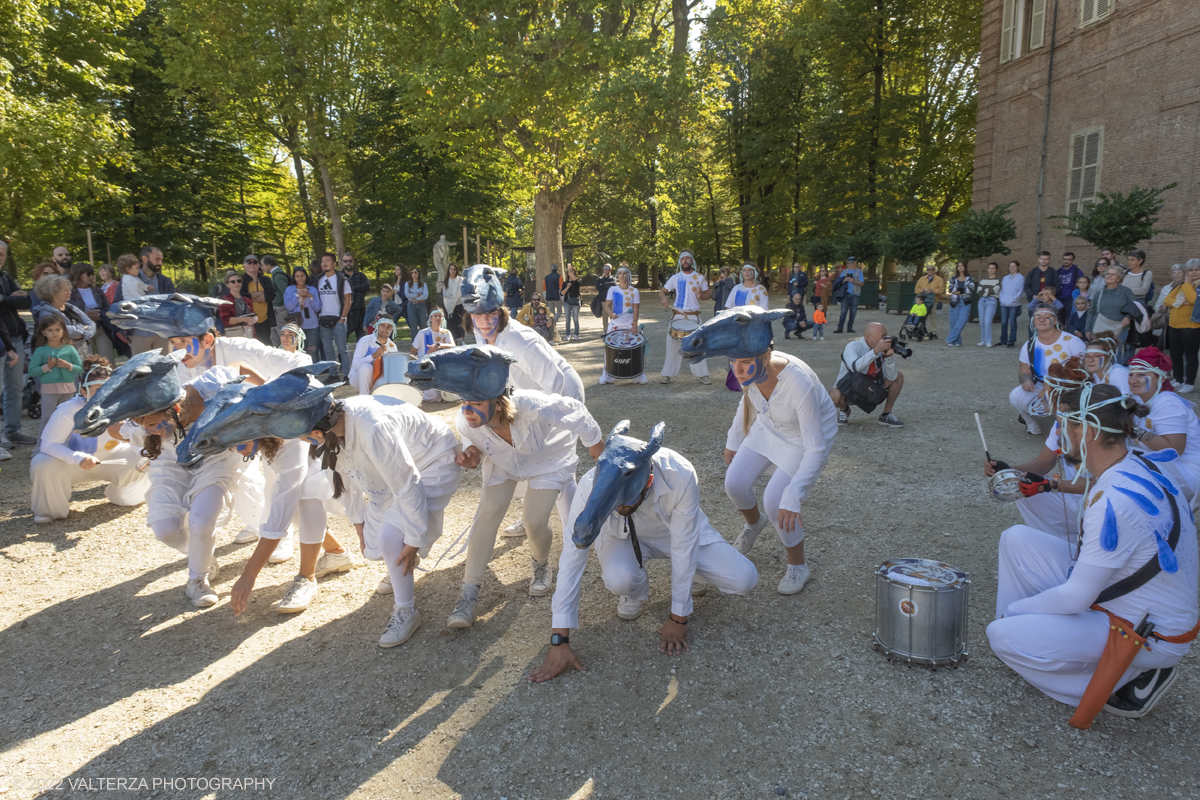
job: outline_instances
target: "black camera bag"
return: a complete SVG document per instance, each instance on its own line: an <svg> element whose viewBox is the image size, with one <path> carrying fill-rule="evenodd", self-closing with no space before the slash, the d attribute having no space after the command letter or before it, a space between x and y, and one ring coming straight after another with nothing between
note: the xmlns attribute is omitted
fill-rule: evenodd
<svg viewBox="0 0 1200 800"><path fill-rule="evenodd" d="M857 371L847 363L848 373L838 381L836 388L849 403L868 413L873 412L877 406L885 402L888 396L887 390L883 383ZM841 363L846 364L843 354Z"/></svg>

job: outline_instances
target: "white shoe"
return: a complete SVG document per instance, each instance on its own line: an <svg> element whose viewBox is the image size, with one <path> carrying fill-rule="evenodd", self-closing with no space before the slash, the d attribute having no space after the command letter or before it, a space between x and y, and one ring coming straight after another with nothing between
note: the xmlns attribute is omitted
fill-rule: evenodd
<svg viewBox="0 0 1200 800"><path fill-rule="evenodd" d="M277 564L286 562L292 559L294 554L293 538L289 535L285 535L279 542L271 554L268 560L270 564Z"/></svg>
<svg viewBox="0 0 1200 800"><path fill-rule="evenodd" d="M608 378L603 377L598 380L598 385L615 384L615 380L610 377Z"/></svg>
<svg viewBox="0 0 1200 800"><path fill-rule="evenodd" d="M698 379L700 384L705 385L712 385L711 377L707 376L702 376Z"/></svg>
<svg viewBox="0 0 1200 800"><path fill-rule="evenodd" d="M548 557L546 561L539 565L537 561L531 558L532 577L529 585L528 592L531 596L543 596L552 592L553 578L553 570L550 566Z"/></svg>
<svg viewBox="0 0 1200 800"><path fill-rule="evenodd" d="M347 550L340 553L323 552L319 558L316 566L315 577L320 578L330 574L348 572L356 566L353 557Z"/></svg>
<svg viewBox="0 0 1200 800"><path fill-rule="evenodd" d="M194 606L201 608L209 607L215 605L218 601L218 596L212 588L207 577L208 576L189 580L186 587L186 595L192 601Z"/></svg>
<svg viewBox="0 0 1200 800"><path fill-rule="evenodd" d="M420 612L416 609L402 609L394 608L385 631L379 640L379 646L386 648L398 646L409 639L422 623Z"/></svg>
<svg viewBox="0 0 1200 800"><path fill-rule="evenodd" d="M0 461L7 461L12 459L11 453L2 446L0 446Z"/></svg>
<svg viewBox="0 0 1200 800"><path fill-rule="evenodd" d="M808 579L810 574L807 564L799 565L791 565L789 564L782 579L778 585L777 592L783 595L794 595L801 591Z"/></svg>
<svg viewBox="0 0 1200 800"><path fill-rule="evenodd" d="M706 594L709 588L710 584L709 584L698 579L694 579L691 589L691 595L694 597L702 596Z"/></svg>
<svg viewBox="0 0 1200 800"><path fill-rule="evenodd" d="M383 595L389 595L393 593L393 587L388 574L385 574L383 578L377 586L375 590L375 593Z"/></svg>
<svg viewBox="0 0 1200 800"><path fill-rule="evenodd" d="M978 342L976 346L978 347L982 347L986 344L982 342Z"/></svg>
<svg viewBox="0 0 1200 800"><path fill-rule="evenodd" d="M671 382L671 378L668 376L662 376L661 380L660 381L661 384L668 384Z"/></svg>
<svg viewBox="0 0 1200 800"><path fill-rule="evenodd" d="M256 542L259 537L258 530L250 526L246 526L235 536L233 542L236 544L242 544Z"/></svg>
<svg viewBox="0 0 1200 800"><path fill-rule="evenodd" d="M208 565L208 569L206 573L207 578L210 584L216 582L220 573L220 568L219 561L214 553Z"/></svg>
<svg viewBox="0 0 1200 800"><path fill-rule="evenodd" d="M644 373L632 382L636 384L647 384L648 380Z"/></svg>
<svg viewBox="0 0 1200 800"><path fill-rule="evenodd" d="M633 599L627 596L620 596L617 605L617 613L619 618L632 621L640 617L643 613L642 602Z"/></svg>
<svg viewBox="0 0 1200 800"><path fill-rule="evenodd" d="M759 516L759 522L752 524L748 523L744 523L743 528L734 543L734 548L744 555L747 555L752 548L758 536L768 523L769 521L765 514L760 511Z"/></svg>
<svg viewBox="0 0 1200 800"><path fill-rule="evenodd" d="M4 432L0 432L0 447L6 448L10 447L14 444Z"/></svg>
<svg viewBox="0 0 1200 800"><path fill-rule="evenodd" d="M297 613L308 608L318 591L317 583L302 576L298 575L293 580L286 594L277 607L277 612L283 614Z"/></svg>
<svg viewBox="0 0 1200 800"><path fill-rule="evenodd" d="M35 524L47 524L53 521L52 517L45 515L35 515L33 519Z"/></svg>
<svg viewBox="0 0 1200 800"><path fill-rule="evenodd" d="M517 521L503 530L501 536L505 538L523 538L527 535L523 520L517 520Z"/></svg>
<svg viewBox="0 0 1200 800"><path fill-rule="evenodd" d="M987 343L985 346L988 348L992 348L993 346L993 344L991 343Z"/></svg>
<svg viewBox="0 0 1200 800"><path fill-rule="evenodd" d="M1187 384L1183 384L1176 388L1177 393L1182 394L1188 394L1194 392L1194 385Z"/></svg>
<svg viewBox="0 0 1200 800"><path fill-rule="evenodd" d="M475 620L478 601L479 586L467 585L463 589L452 613L448 619L447 625L451 628L466 628L471 626Z"/></svg>

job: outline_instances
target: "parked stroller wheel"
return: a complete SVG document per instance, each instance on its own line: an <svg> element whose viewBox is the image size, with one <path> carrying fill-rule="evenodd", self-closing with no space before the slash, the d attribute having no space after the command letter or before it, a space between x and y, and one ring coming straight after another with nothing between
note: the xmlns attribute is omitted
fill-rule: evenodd
<svg viewBox="0 0 1200 800"><path fill-rule="evenodd" d="M32 420L37 420L41 418L42 414L41 404L27 408L27 416Z"/></svg>

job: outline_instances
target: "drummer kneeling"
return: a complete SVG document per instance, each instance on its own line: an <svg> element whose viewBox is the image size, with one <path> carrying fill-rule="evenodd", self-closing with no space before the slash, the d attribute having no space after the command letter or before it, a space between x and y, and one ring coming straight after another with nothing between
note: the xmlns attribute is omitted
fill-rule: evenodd
<svg viewBox="0 0 1200 800"><path fill-rule="evenodd" d="M1148 457L1127 450L1125 440L1132 436L1135 419L1146 415L1149 409L1109 385L1086 386L1062 395L1059 416L1064 454L1096 477L1084 500L1082 544L1075 561L1060 537L1022 525L1007 529L1000 539L996 618L986 630L995 654L1042 692L1063 703L1078 707L1086 695L1108 697L1104 709L1119 716L1140 717L1149 712L1177 676L1177 666L1200 629L1197 596L1198 563L1196 526L1177 488L1156 462L1173 457L1173 451ZM1154 629L1148 647L1124 653L1106 646L1112 625L1131 631L1144 614Z"/></svg>
<svg viewBox="0 0 1200 800"><path fill-rule="evenodd" d="M395 324L390 318L382 317L375 323L375 335L371 337L364 336L357 341L348 378L351 385L357 388L359 395L370 395L377 373L382 371L382 366L376 367L385 355L399 352L392 338L395 331Z"/></svg>

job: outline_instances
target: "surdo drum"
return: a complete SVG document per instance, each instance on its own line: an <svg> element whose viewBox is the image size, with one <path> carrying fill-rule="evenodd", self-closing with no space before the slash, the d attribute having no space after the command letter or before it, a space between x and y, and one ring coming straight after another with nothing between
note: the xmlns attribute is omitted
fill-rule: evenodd
<svg viewBox="0 0 1200 800"><path fill-rule="evenodd" d="M968 574L941 562L924 559L895 559L879 566L876 573L876 628L874 638L874 646L890 658L934 666L952 664L967 658L967 623L970 580Z"/></svg>
<svg viewBox="0 0 1200 800"><path fill-rule="evenodd" d="M680 315L676 315L670 323L669 330L669 334L672 338L680 340L685 338L700 327L698 321L692 317Z"/></svg>
<svg viewBox="0 0 1200 800"><path fill-rule="evenodd" d="M412 360L409 355L400 353L390 353L382 356L383 364L381 377L374 384L371 394L392 397L414 405L420 405L422 401L422 396L420 391L411 385L407 376L407 365Z"/></svg>
<svg viewBox="0 0 1200 800"><path fill-rule="evenodd" d="M644 374L644 353L645 337L637 331L629 330L616 330L609 333L604 337L605 348L605 370L613 379L634 379Z"/></svg>

